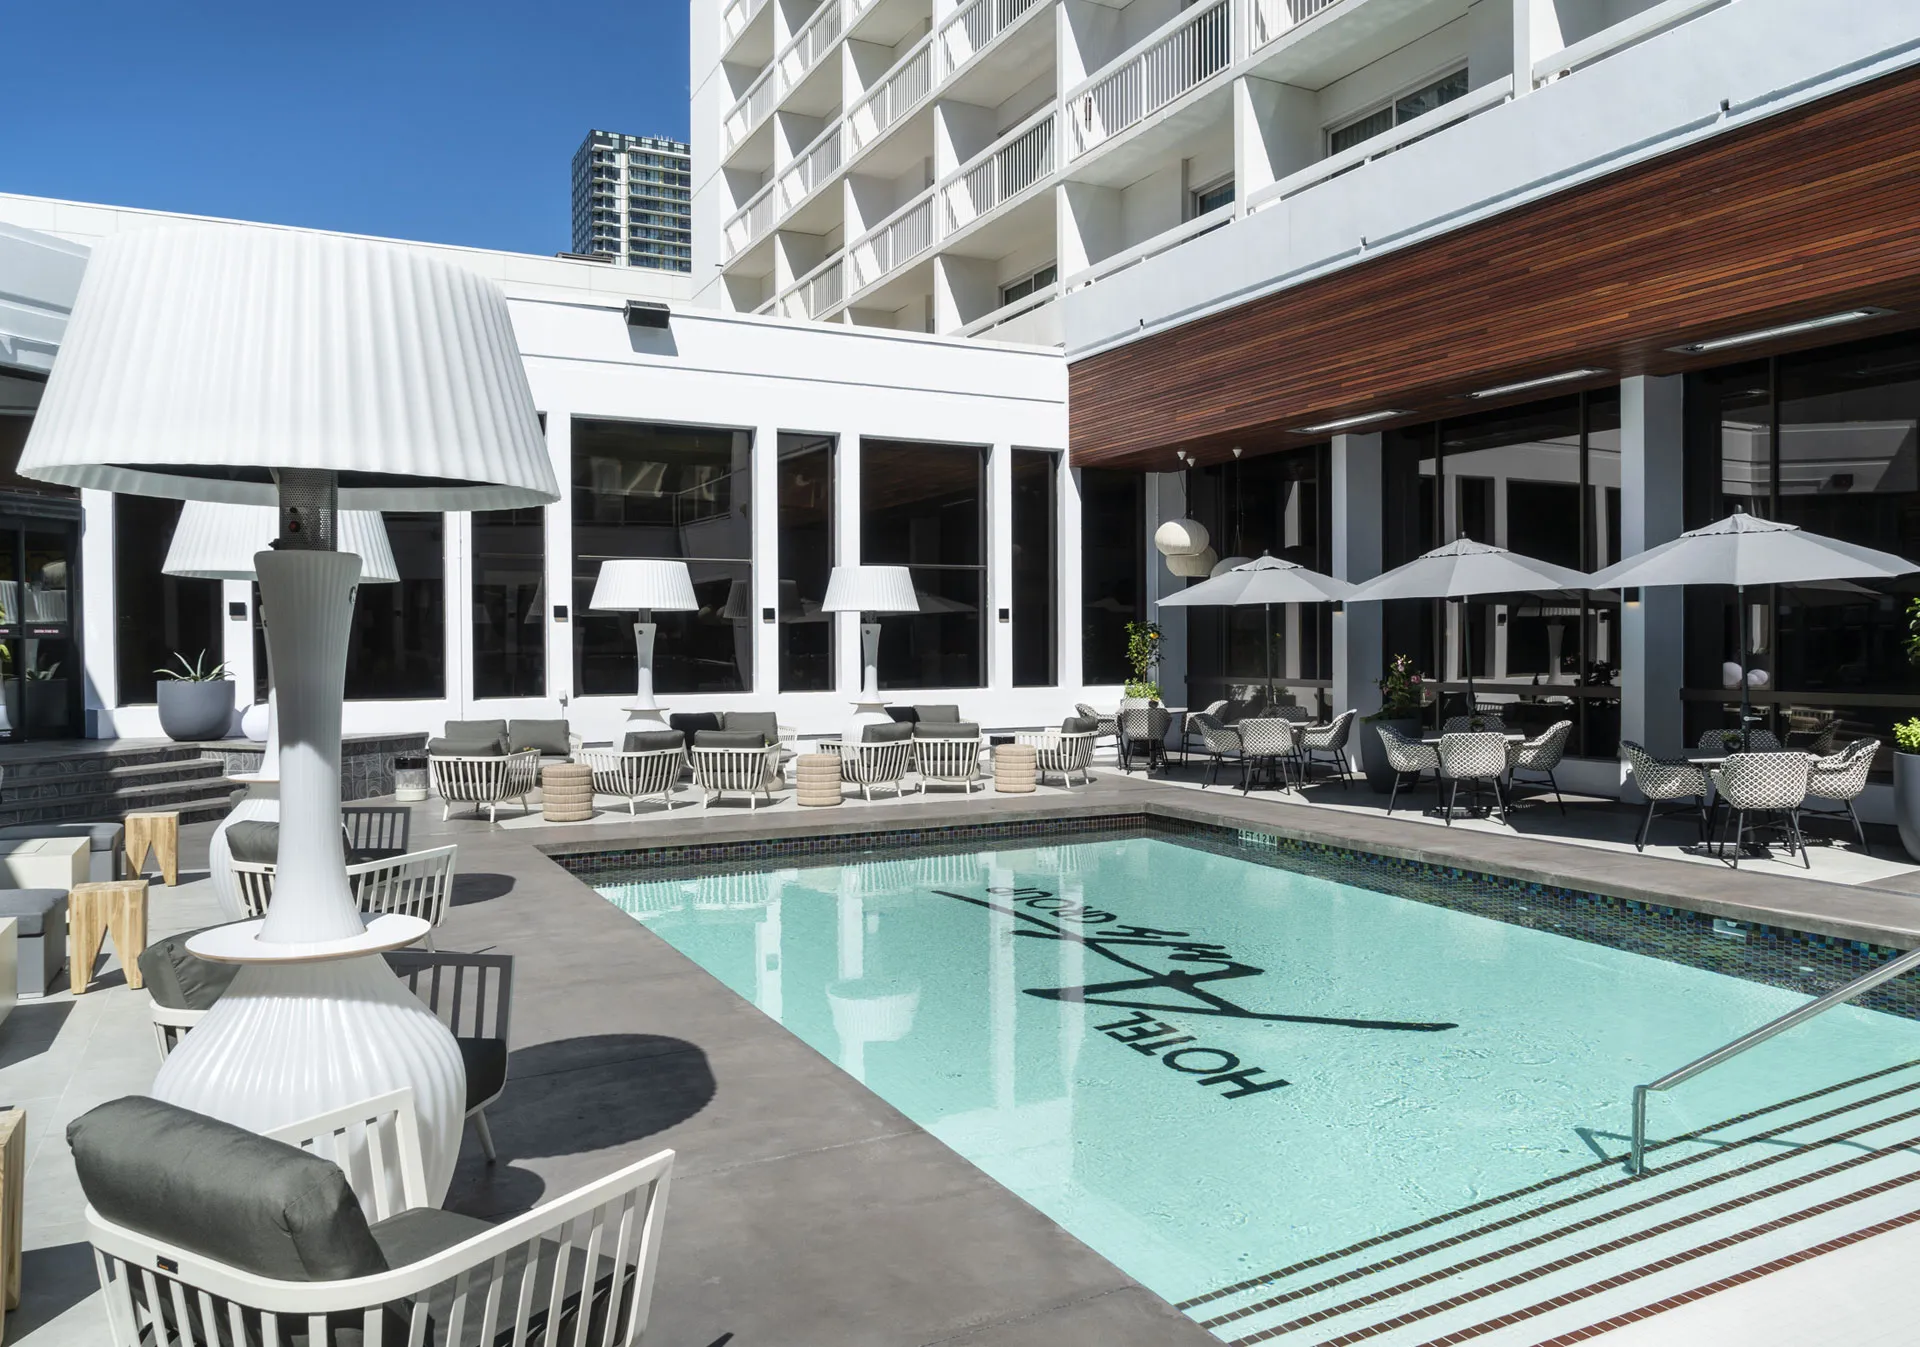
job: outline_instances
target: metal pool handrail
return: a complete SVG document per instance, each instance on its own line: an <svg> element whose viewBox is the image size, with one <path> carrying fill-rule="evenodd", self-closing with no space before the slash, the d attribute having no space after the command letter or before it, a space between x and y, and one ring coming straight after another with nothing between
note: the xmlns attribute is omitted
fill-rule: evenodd
<svg viewBox="0 0 1920 1347"><path fill-rule="evenodd" d="M1651 1092L1665 1091L1729 1060L1775 1036L1920 965L1920 948L1916 948L1847 984L1789 1012L1678 1069L1650 1083L1636 1086L1632 1098L1632 1138L1627 1170L1634 1175L1644 1172L1647 1097Z"/></svg>

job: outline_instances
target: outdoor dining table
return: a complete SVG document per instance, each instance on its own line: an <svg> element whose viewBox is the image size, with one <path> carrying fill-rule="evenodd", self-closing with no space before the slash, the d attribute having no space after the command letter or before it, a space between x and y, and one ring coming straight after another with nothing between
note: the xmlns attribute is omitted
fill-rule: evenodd
<svg viewBox="0 0 1920 1347"><path fill-rule="evenodd" d="M1527 736L1523 733L1510 731L1496 731L1482 730L1480 731L1459 731L1453 733L1500 733L1502 738L1509 744L1525 742ZM1439 745L1447 734L1440 732L1423 735L1420 742L1430 745Z"/></svg>

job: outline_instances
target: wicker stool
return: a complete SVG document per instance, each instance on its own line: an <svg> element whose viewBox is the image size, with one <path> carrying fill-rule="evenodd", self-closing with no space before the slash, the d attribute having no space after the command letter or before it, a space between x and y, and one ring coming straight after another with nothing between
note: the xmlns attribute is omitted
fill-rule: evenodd
<svg viewBox="0 0 1920 1347"><path fill-rule="evenodd" d="M994 788L997 793L1033 793L1036 789L1036 773L1037 751L1033 745L1005 744L993 747Z"/></svg>
<svg viewBox="0 0 1920 1347"><path fill-rule="evenodd" d="M809 753L796 758L796 801L799 806L838 806L842 801L841 784L841 759L838 753Z"/></svg>
<svg viewBox="0 0 1920 1347"><path fill-rule="evenodd" d="M587 820L594 816L593 800L594 796L592 768L586 764L556 763L545 768L542 775L542 797L543 819L548 822L570 822Z"/></svg>

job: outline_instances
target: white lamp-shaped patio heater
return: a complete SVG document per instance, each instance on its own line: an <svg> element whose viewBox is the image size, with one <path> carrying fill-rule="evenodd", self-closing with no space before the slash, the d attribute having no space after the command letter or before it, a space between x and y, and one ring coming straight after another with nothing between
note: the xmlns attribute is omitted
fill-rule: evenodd
<svg viewBox="0 0 1920 1347"><path fill-rule="evenodd" d="M367 241L267 229L220 226L144 231L105 238L91 254L57 363L18 465L22 475L74 487L277 507L278 546L254 555L279 703L281 817L276 891L264 919L214 928L189 942L194 954L241 965L230 988L160 1069L154 1096L260 1131L402 1086L412 1088L422 1127L429 1195L437 1205L450 1183L464 1112L465 1073L453 1035L378 957L426 934L421 919L391 914L363 920L346 879L340 829L340 738L347 639L362 560L339 550L341 509L493 510L552 503L559 495L503 297L490 281L418 251Z"/></svg>
<svg viewBox="0 0 1920 1347"><path fill-rule="evenodd" d="M880 625L870 619L872 615L921 611L907 566L855 565L833 567L821 609L825 612L852 612L861 614L862 683L848 737L856 741L864 724L888 724L887 703L877 688L877 659Z"/></svg>
<svg viewBox="0 0 1920 1347"><path fill-rule="evenodd" d="M638 684L635 702L627 707L630 720L665 723L665 709L655 701L652 665L658 625L651 618L654 611L697 611L699 606L685 561L657 559L610 559L602 562L588 607L599 611L635 611L634 630L638 660Z"/></svg>
<svg viewBox="0 0 1920 1347"><path fill-rule="evenodd" d="M188 578L255 582L254 556L273 547L278 538L278 513L270 507L189 500L184 504L163 565L163 573ZM269 657L266 741L259 771L229 777L248 786L247 794L217 827L209 843L209 871L218 904L228 921L239 921L249 915L232 870L227 830L239 821L279 821L278 695ZM360 556L362 584L398 582L399 576L381 515L372 511L340 511L338 550Z"/></svg>

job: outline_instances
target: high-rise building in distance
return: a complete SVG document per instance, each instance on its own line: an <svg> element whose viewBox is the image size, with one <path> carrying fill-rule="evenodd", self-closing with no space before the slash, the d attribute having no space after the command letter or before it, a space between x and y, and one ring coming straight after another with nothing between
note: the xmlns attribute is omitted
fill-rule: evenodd
<svg viewBox="0 0 1920 1347"><path fill-rule="evenodd" d="M688 144L676 140L591 130L575 153L572 165L572 253L604 257L636 267L684 273L691 272L691 170Z"/></svg>

